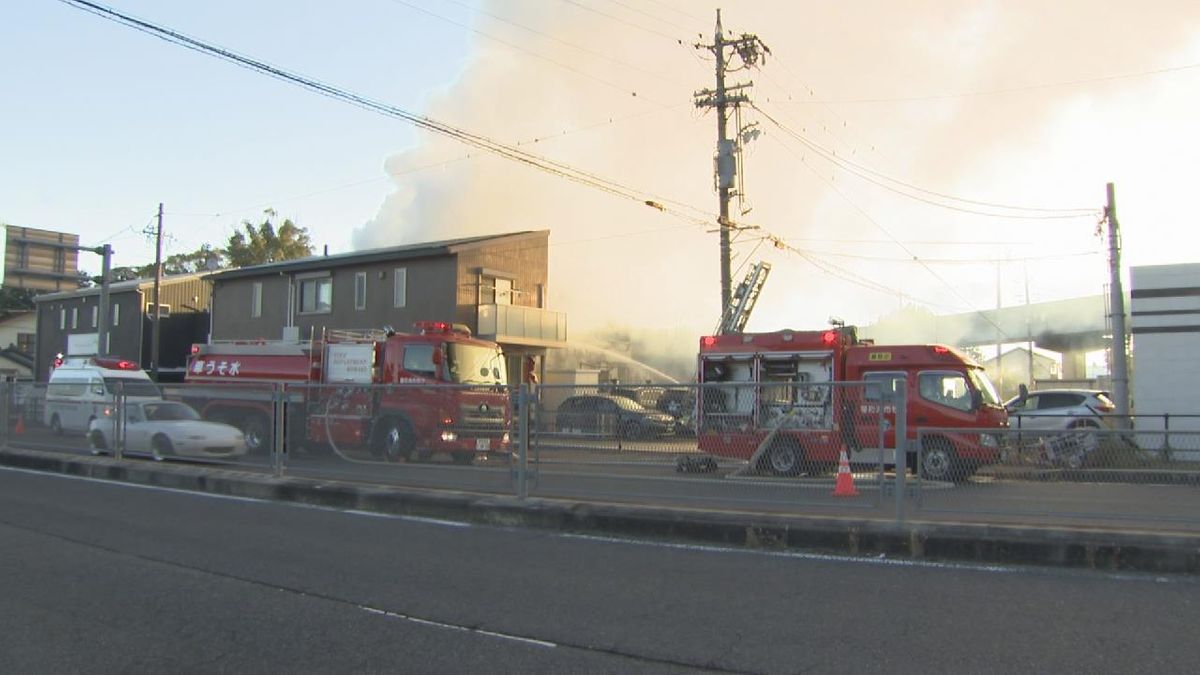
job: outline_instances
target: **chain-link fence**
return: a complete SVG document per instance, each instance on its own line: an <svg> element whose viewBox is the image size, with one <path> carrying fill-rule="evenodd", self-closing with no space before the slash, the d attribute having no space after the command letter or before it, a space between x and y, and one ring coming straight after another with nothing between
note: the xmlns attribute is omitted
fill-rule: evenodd
<svg viewBox="0 0 1200 675"><path fill-rule="evenodd" d="M1188 416L1131 418L1127 426L1048 429L931 426L911 416L902 385L814 382L495 387L421 383L362 386L264 384L58 384L5 383L1 399L5 447L82 455L103 454L124 461L159 460L182 466L223 466L271 474L395 486L737 511L837 514L883 519L929 518L1012 523L1116 523L1162 529L1200 530L1200 429L1187 429Z"/></svg>

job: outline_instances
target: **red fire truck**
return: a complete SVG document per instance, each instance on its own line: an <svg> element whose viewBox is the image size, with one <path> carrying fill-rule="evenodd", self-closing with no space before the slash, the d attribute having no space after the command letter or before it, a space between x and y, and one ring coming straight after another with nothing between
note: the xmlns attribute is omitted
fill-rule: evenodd
<svg viewBox="0 0 1200 675"><path fill-rule="evenodd" d="M240 427L252 452L271 448L273 429L286 429L288 437L341 449L364 449L389 460L426 459L436 453L449 453L456 463L470 463L478 454L510 451L511 413L504 356L496 343L473 338L467 328L442 322L415 322L413 335L389 330L329 330L319 339L304 341L230 341L194 345L187 369L185 395L206 419L221 421ZM276 382L285 385L286 425L272 425L275 417L271 393Z"/></svg>
<svg viewBox="0 0 1200 675"><path fill-rule="evenodd" d="M837 327L829 330L726 334L701 337L698 370L701 391L696 412L699 448L713 455L754 460L760 468L782 476L827 469L837 463L841 449L847 449L851 463L895 463L895 407L883 396L902 380L907 381L907 436L912 442L922 430L921 475L933 479L964 479L980 466L998 460L998 440L994 434L964 431L1005 427L1008 415L982 368L962 352L943 345L879 345L859 340L853 327ZM917 464L913 443L906 458L909 468Z"/></svg>

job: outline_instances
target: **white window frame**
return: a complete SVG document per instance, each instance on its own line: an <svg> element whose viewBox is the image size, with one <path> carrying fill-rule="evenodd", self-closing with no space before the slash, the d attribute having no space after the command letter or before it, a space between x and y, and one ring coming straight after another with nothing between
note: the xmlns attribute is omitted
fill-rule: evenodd
<svg viewBox="0 0 1200 675"><path fill-rule="evenodd" d="M333 309L333 279L331 274L327 272L317 273L297 276L298 306L297 314L306 315L331 313ZM312 309L305 309L305 302L307 298L304 287L308 284L312 284L317 297L314 301ZM320 288L327 284L329 288L328 295L328 308L320 308Z"/></svg>
<svg viewBox="0 0 1200 675"><path fill-rule="evenodd" d="M59 327L61 331L66 329L66 308L60 308L60 314Z"/></svg>
<svg viewBox="0 0 1200 675"><path fill-rule="evenodd" d="M263 282L257 281L252 283L251 301L250 314L251 318L260 318L262 315L262 304Z"/></svg>
<svg viewBox="0 0 1200 675"><path fill-rule="evenodd" d="M92 328L96 328L98 321L98 306L92 306L91 319Z"/></svg>
<svg viewBox="0 0 1200 675"><path fill-rule="evenodd" d="M73 307L71 310L71 329L78 329L78 307Z"/></svg>
<svg viewBox="0 0 1200 675"><path fill-rule="evenodd" d="M393 308L404 308L407 304L407 268L402 267L394 268L393 275Z"/></svg>
<svg viewBox="0 0 1200 675"><path fill-rule="evenodd" d="M367 272L358 272L355 274L354 295L354 304L355 310L365 310L367 305Z"/></svg>
<svg viewBox="0 0 1200 675"><path fill-rule="evenodd" d="M112 318L111 325L115 327L120 325L120 305L115 302L112 306Z"/></svg>

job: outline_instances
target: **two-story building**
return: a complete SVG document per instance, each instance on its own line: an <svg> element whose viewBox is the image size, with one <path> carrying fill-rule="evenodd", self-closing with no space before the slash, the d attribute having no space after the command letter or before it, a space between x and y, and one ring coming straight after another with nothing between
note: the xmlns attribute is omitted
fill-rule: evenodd
<svg viewBox="0 0 1200 675"><path fill-rule="evenodd" d="M500 343L508 357L509 378L515 381L532 358L537 370L543 367L545 350L566 345L566 314L548 310L548 230L519 232L399 246L332 255L324 255L216 272L205 277L213 284L211 340L280 339L319 339L326 329L381 328L389 326L400 332L411 331L415 321L443 321L467 325L474 335Z"/></svg>
<svg viewBox="0 0 1200 675"><path fill-rule="evenodd" d="M34 380L47 381L54 358L60 354L67 356L85 356L97 354L100 287L90 287L35 296L37 311L36 349L34 356ZM161 381L181 381L192 343L205 342L209 329L210 284L198 273L162 277L159 294L162 318L160 328L158 370ZM109 288L110 312L106 355L138 362L144 369L153 367L154 278L110 283Z"/></svg>

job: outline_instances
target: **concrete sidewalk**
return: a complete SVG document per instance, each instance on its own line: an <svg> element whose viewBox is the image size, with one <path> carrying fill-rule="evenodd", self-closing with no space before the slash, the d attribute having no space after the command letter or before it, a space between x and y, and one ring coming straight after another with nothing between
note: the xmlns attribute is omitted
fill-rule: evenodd
<svg viewBox="0 0 1200 675"><path fill-rule="evenodd" d="M812 516L750 513L551 499L520 499L510 496L441 490L429 490L291 477L280 478L253 472L179 464L118 461L103 457L75 456L28 450L0 449L0 465L107 480L242 497L294 502L338 508L446 519L497 526L529 527L568 532L781 550L790 549L849 555L918 560L1054 566L1137 572L1200 574L1200 536L1078 527L1046 527L955 522Z"/></svg>

